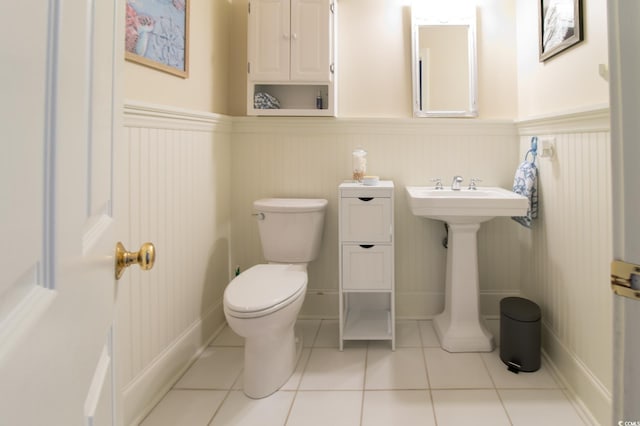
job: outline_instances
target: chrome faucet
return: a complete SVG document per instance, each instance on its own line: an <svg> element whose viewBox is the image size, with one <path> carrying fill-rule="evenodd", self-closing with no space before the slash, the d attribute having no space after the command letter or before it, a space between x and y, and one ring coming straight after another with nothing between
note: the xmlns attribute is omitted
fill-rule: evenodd
<svg viewBox="0 0 640 426"><path fill-rule="evenodd" d="M477 182L481 182L482 180L478 178L471 178L468 189L471 190L477 190Z"/></svg>
<svg viewBox="0 0 640 426"><path fill-rule="evenodd" d="M451 189L455 191L457 191L461 190L461 186L460 185L463 181L463 177L458 175L457 175L453 177L453 180L451 185Z"/></svg>
<svg viewBox="0 0 640 426"><path fill-rule="evenodd" d="M436 190L440 190L444 189L441 179L442 178L434 178L430 180L435 183L435 188Z"/></svg>

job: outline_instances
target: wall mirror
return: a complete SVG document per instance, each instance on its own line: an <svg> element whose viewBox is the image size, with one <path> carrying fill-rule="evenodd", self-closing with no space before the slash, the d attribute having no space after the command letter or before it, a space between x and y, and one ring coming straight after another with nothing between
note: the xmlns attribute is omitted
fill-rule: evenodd
<svg viewBox="0 0 640 426"><path fill-rule="evenodd" d="M422 3L413 3L412 8L412 61L413 105L414 117L474 117L478 116L477 101L476 21L475 7L471 6L445 9Z"/></svg>

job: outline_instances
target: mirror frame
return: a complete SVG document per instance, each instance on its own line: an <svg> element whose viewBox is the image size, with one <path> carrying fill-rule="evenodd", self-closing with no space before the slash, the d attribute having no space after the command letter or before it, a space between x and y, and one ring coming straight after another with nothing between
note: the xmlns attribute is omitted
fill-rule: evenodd
<svg viewBox="0 0 640 426"><path fill-rule="evenodd" d="M412 85L413 109L414 117L478 117L478 97L476 39L476 8L472 7L453 10L432 9L423 7L418 7L414 4L411 10L411 32L412 54L411 64L412 70ZM419 51L419 27L454 26L464 26L468 28L468 54L469 76L468 82L469 92L468 109L448 111L428 110L420 110L420 90L418 65Z"/></svg>

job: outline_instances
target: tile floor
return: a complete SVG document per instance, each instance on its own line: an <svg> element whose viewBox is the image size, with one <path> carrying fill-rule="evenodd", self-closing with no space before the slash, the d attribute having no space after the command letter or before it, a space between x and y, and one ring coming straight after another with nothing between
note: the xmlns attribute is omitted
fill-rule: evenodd
<svg viewBox="0 0 640 426"><path fill-rule="evenodd" d="M397 351L391 351L389 342L347 342L343 352L338 351L338 323L332 320L299 320L296 325L297 333L303 336L304 348L295 372L281 390L266 398L258 400L249 399L242 392L243 340L226 327L145 419L141 426L270 425L306 426L437 425L537 425L542 424L567 426L588 424L576 410L546 365L534 373L513 374L507 371L496 350L491 353L451 353L441 350L430 321L397 321Z"/></svg>

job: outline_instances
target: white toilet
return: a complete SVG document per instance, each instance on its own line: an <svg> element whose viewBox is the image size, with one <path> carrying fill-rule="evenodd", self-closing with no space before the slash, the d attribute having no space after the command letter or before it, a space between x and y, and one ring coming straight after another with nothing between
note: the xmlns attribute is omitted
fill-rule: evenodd
<svg viewBox="0 0 640 426"><path fill-rule="evenodd" d="M224 311L229 327L237 334L245 338L244 357L244 393L251 398L266 397L279 389L293 373L301 348L301 341L296 345L294 326L306 293L307 283L307 263L317 258L321 243L327 199L282 199L274 198L255 201L253 205L257 214L260 237L264 256L269 264L256 265L248 269L231 281L224 293Z"/></svg>

